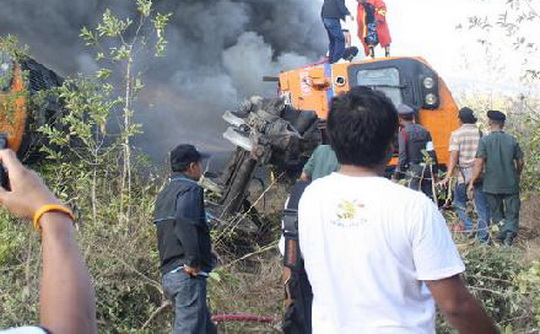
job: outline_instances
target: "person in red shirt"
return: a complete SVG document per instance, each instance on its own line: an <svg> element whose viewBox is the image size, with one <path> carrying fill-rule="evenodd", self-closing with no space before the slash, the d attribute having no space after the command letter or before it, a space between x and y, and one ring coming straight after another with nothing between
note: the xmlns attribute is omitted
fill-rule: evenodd
<svg viewBox="0 0 540 334"><path fill-rule="evenodd" d="M358 32L358 36L363 44L366 56L376 57L375 56L374 48L379 44L385 49L385 55L387 58L390 54L390 45L392 41L388 24L386 19L387 9L385 2L382 0L358 0L358 10L357 14Z"/></svg>

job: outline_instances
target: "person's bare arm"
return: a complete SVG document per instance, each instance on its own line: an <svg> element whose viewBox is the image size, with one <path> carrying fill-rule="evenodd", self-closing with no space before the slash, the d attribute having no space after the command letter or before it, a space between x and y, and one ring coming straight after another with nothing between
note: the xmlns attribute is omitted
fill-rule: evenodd
<svg viewBox="0 0 540 334"><path fill-rule="evenodd" d="M518 176L521 176L525 163L523 159L517 159L516 162L516 169Z"/></svg>
<svg viewBox="0 0 540 334"><path fill-rule="evenodd" d="M441 183L444 184L448 184L451 179L454 175L454 174L459 156L459 151L450 151L450 155L447 170L447 174L445 178Z"/></svg>
<svg viewBox="0 0 540 334"><path fill-rule="evenodd" d="M310 175L305 172L302 172L302 173L299 179L301 181L310 181L311 179Z"/></svg>
<svg viewBox="0 0 540 334"><path fill-rule="evenodd" d="M73 223L70 217L64 214L55 212L49 212L44 214L40 220L42 237L42 248L43 270L40 289L40 324L55 334L69 334L73 333L90 334L97 333L95 310L95 299L87 269L75 239ZM22 218L31 219L38 209L47 204L60 204L59 200L52 194L36 173L25 168L17 159L13 151L9 150L0 150L0 158L8 172L11 190L7 191L0 187L0 203L13 214Z"/></svg>
<svg viewBox="0 0 540 334"><path fill-rule="evenodd" d="M433 281L425 281L442 313L451 326L457 330L459 334L492 334L499 333L498 329L477 300L471 295L461 279L459 275L444 279Z"/></svg>
<svg viewBox="0 0 540 334"><path fill-rule="evenodd" d="M480 177L484 168L484 166L485 162L483 158L476 158L474 163L474 167L471 179L468 185L468 193L472 193L474 190L474 186L477 181Z"/></svg>

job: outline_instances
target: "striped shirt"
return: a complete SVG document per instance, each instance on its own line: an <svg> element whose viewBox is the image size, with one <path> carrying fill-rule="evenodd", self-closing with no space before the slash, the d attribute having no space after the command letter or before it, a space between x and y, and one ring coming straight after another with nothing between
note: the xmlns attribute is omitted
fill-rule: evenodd
<svg viewBox="0 0 540 334"><path fill-rule="evenodd" d="M459 152L457 164L461 172L458 174L458 182L464 182L469 180L472 174L472 170L474 166L474 162L478 147L479 142L482 136L482 133L475 124L463 124L460 128L452 132L449 147L449 151L457 151Z"/></svg>

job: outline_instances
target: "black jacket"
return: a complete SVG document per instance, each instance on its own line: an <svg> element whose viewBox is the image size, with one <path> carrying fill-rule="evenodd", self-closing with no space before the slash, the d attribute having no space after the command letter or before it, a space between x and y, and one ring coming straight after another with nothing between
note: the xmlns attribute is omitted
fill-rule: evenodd
<svg viewBox="0 0 540 334"><path fill-rule="evenodd" d="M198 267L207 272L211 271L215 262L211 250L210 229L206 219L206 215L204 207L203 189L195 182L182 174L172 176L169 183L159 195L155 205L154 222L157 228L158 247L161 261L161 272L164 274L185 264L191 267Z"/></svg>
<svg viewBox="0 0 540 334"><path fill-rule="evenodd" d="M417 124L408 124L400 131L398 136L399 148L399 163L398 168L400 172L405 173L412 165L418 165L424 162L424 151L427 151L433 162L433 170L436 174L438 163L436 153L433 147L432 138L428 130ZM429 142L431 147L427 147Z"/></svg>
<svg viewBox="0 0 540 334"><path fill-rule="evenodd" d="M351 14L350 13L345 4L345 0L324 0L324 3L322 7L321 14L321 18L330 18L345 19L346 16Z"/></svg>

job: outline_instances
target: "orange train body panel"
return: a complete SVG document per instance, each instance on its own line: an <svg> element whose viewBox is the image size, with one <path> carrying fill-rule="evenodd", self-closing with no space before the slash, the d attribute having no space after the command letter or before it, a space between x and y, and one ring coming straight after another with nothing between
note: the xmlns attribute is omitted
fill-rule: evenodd
<svg viewBox="0 0 540 334"><path fill-rule="evenodd" d="M13 77L11 85L9 89L9 95L4 93L0 92L0 133L4 133L7 134L8 140L8 147L16 151L18 151L22 143L25 134L27 115L26 99L24 95L25 89L24 81L20 64L16 63L15 62L13 70Z"/></svg>
<svg viewBox="0 0 540 334"><path fill-rule="evenodd" d="M372 59L347 63L331 64L316 64L286 72L280 73L280 94L288 98L293 106L298 109L315 111L320 119L326 120L329 109L329 103L332 97L348 91L356 85L354 76L355 70L364 70L396 69L401 79L399 84L403 101L401 103L409 104L419 110L417 116L418 122L429 130L432 136L440 165L447 165L449 157L448 146L451 132L459 127L458 118L458 107L445 83L428 64L425 60L419 57L390 57L388 58ZM422 86L421 78L430 76L434 81L434 88L428 90ZM425 107L427 93L434 94L437 98L437 104ZM397 157L391 160L391 165L397 165Z"/></svg>

